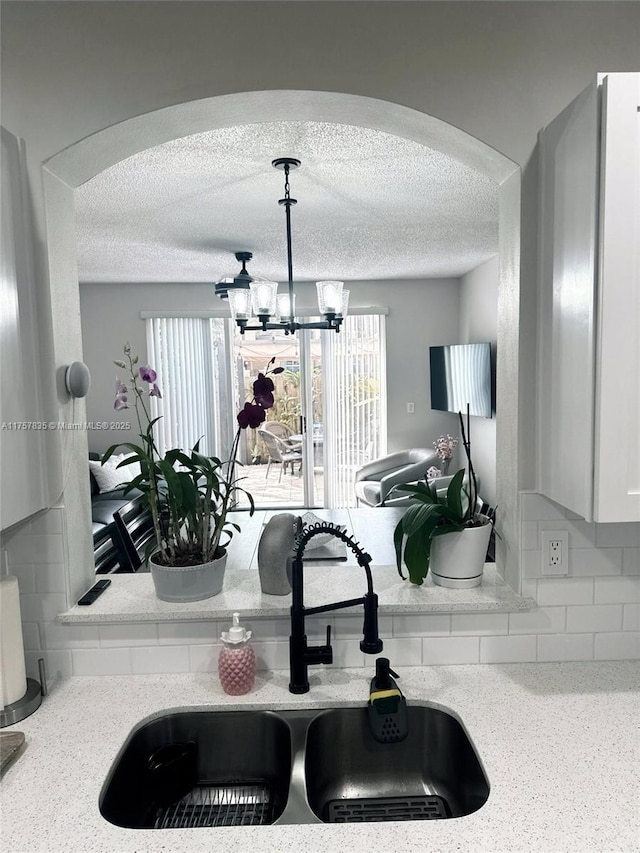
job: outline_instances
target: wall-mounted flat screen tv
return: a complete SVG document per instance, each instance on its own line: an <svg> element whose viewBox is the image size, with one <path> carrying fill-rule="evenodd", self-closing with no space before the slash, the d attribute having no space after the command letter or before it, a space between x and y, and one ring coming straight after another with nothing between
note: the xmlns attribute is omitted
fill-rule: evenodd
<svg viewBox="0 0 640 853"><path fill-rule="evenodd" d="M488 418L492 418L492 390L491 345L487 343L480 343L430 347L430 370L431 408L435 410L466 414L468 403L470 415Z"/></svg>

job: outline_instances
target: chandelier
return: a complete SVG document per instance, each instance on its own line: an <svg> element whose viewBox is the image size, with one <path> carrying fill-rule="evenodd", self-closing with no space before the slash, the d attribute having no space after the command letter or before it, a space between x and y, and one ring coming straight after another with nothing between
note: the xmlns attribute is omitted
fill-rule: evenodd
<svg viewBox="0 0 640 853"><path fill-rule="evenodd" d="M228 297L231 314L243 334L248 330L284 330L285 334L292 334L299 329L329 329L338 332L343 321L347 314L349 295L342 281L321 281L316 283L319 313L322 317L322 321L302 322L295 317L295 297L293 283L292 239L291 230L291 208L298 201L290 196L289 171L300 167L300 161L294 158L279 158L272 161L272 166L284 173L284 198L279 199L279 204L285 207L288 274L288 287L284 293L278 293L278 283L249 275L245 265L252 257L252 252L235 252L236 259L243 264L237 276L221 279L215 286L216 294L223 298ZM250 325L252 318L257 319L257 324Z"/></svg>

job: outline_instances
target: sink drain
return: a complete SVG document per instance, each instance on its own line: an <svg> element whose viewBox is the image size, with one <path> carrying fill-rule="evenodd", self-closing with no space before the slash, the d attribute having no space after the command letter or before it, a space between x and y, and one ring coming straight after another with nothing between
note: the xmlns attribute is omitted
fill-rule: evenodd
<svg viewBox="0 0 640 853"><path fill-rule="evenodd" d="M274 817L274 804L271 790L265 785L231 785L197 786L187 795L175 803L165 808L158 809L154 829L175 828L248 826L272 824Z"/></svg>
<svg viewBox="0 0 640 853"><path fill-rule="evenodd" d="M389 797L379 798L335 800L328 803L326 807L328 823L368 822L402 820L423 820L447 818L452 816L447 802L441 797L433 795L412 797Z"/></svg>

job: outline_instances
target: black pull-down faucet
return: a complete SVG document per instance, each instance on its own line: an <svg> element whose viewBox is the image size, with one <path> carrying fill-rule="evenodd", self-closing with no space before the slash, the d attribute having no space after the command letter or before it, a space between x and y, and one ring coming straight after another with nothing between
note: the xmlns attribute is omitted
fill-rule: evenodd
<svg viewBox="0 0 640 853"><path fill-rule="evenodd" d="M305 528L296 538L291 578L292 592L290 648L290 676L289 691L296 694L306 693L309 689L308 666L316 664L330 664L333 660L333 652L330 641L331 637L331 628L327 625L327 634L326 645L308 646L305 630L305 616L312 615L362 604L364 608L363 640L359 643L361 650L368 654L377 654L383 650L383 644L378 635L377 606L378 600L374 592L370 567L371 556L362 550L359 545L340 528L332 524L323 522ZM362 597L305 609L303 591L303 555L307 544L312 536L328 533L343 541L354 553L358 563L365 571L367 579L367 593Z"/></svg>

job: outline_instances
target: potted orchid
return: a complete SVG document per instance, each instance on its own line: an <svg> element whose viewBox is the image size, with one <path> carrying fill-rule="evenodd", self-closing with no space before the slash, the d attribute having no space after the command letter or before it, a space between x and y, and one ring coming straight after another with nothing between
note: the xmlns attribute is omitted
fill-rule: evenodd
<svg viewBox="0 0 640 853"><path fill-rule="evenodd" d="M140 462L141 472L128 483L124 493L139 488L150 510L154 533L149 563L157 595L164 600L196 600L214 595L221 591L226 561L226 548L239 526L227 518L239 493L247 495L252 515L254 507L252 496L238 485L236 474L237 454L242 430L258 427L266 418L266 411L274 405L274 385L270 375L281 372L282 368L272 366L275 360L271 358L265 374L260 373L253 384L254 400L246 403L237 416L237 427L228 462L204 455L199 450L200 440L190 450L172 449L161 455L158 450L153 432L154 425L160 418L151 418L148 397L162 397L155 370L149 365L138 366L138 358L127 343L124 348L125 359L114 361L117 366L128 371L127 381L116 380L115 410L134 407L139 429L140 443L124 443L111 446L103 457L103 465L118 448L126 448L132 453L117 466Z"/></svg>
<svg viewBox="0 0 640 853"><path fill-rule="evenodd" d="M458 438L448 435L441 435L433 444L437 455L441 462L441 467L440 472L442 476L448 475L449 466L455 450L459 442Z"/></svg>
<svg viewBox="0 0 640 853"><path fill-rule="evenodd" d="M487 516L479 511L477 479L471 459L469 435L469 415L467 411L466 425L459 411L462 440L469 468L458 470L449 483L444 495L426 480L415 484L398 484L391 490L408 493L411 498L411 506L395 527L394 538L398 572L403 579L402 562L407 566L411 583L421 586L430 569L435 584L452 588L466 588L480 585L489 541L493 527L493 511ZM434 446L452 454L458 440L448 436L441 436Z"/></svg>

